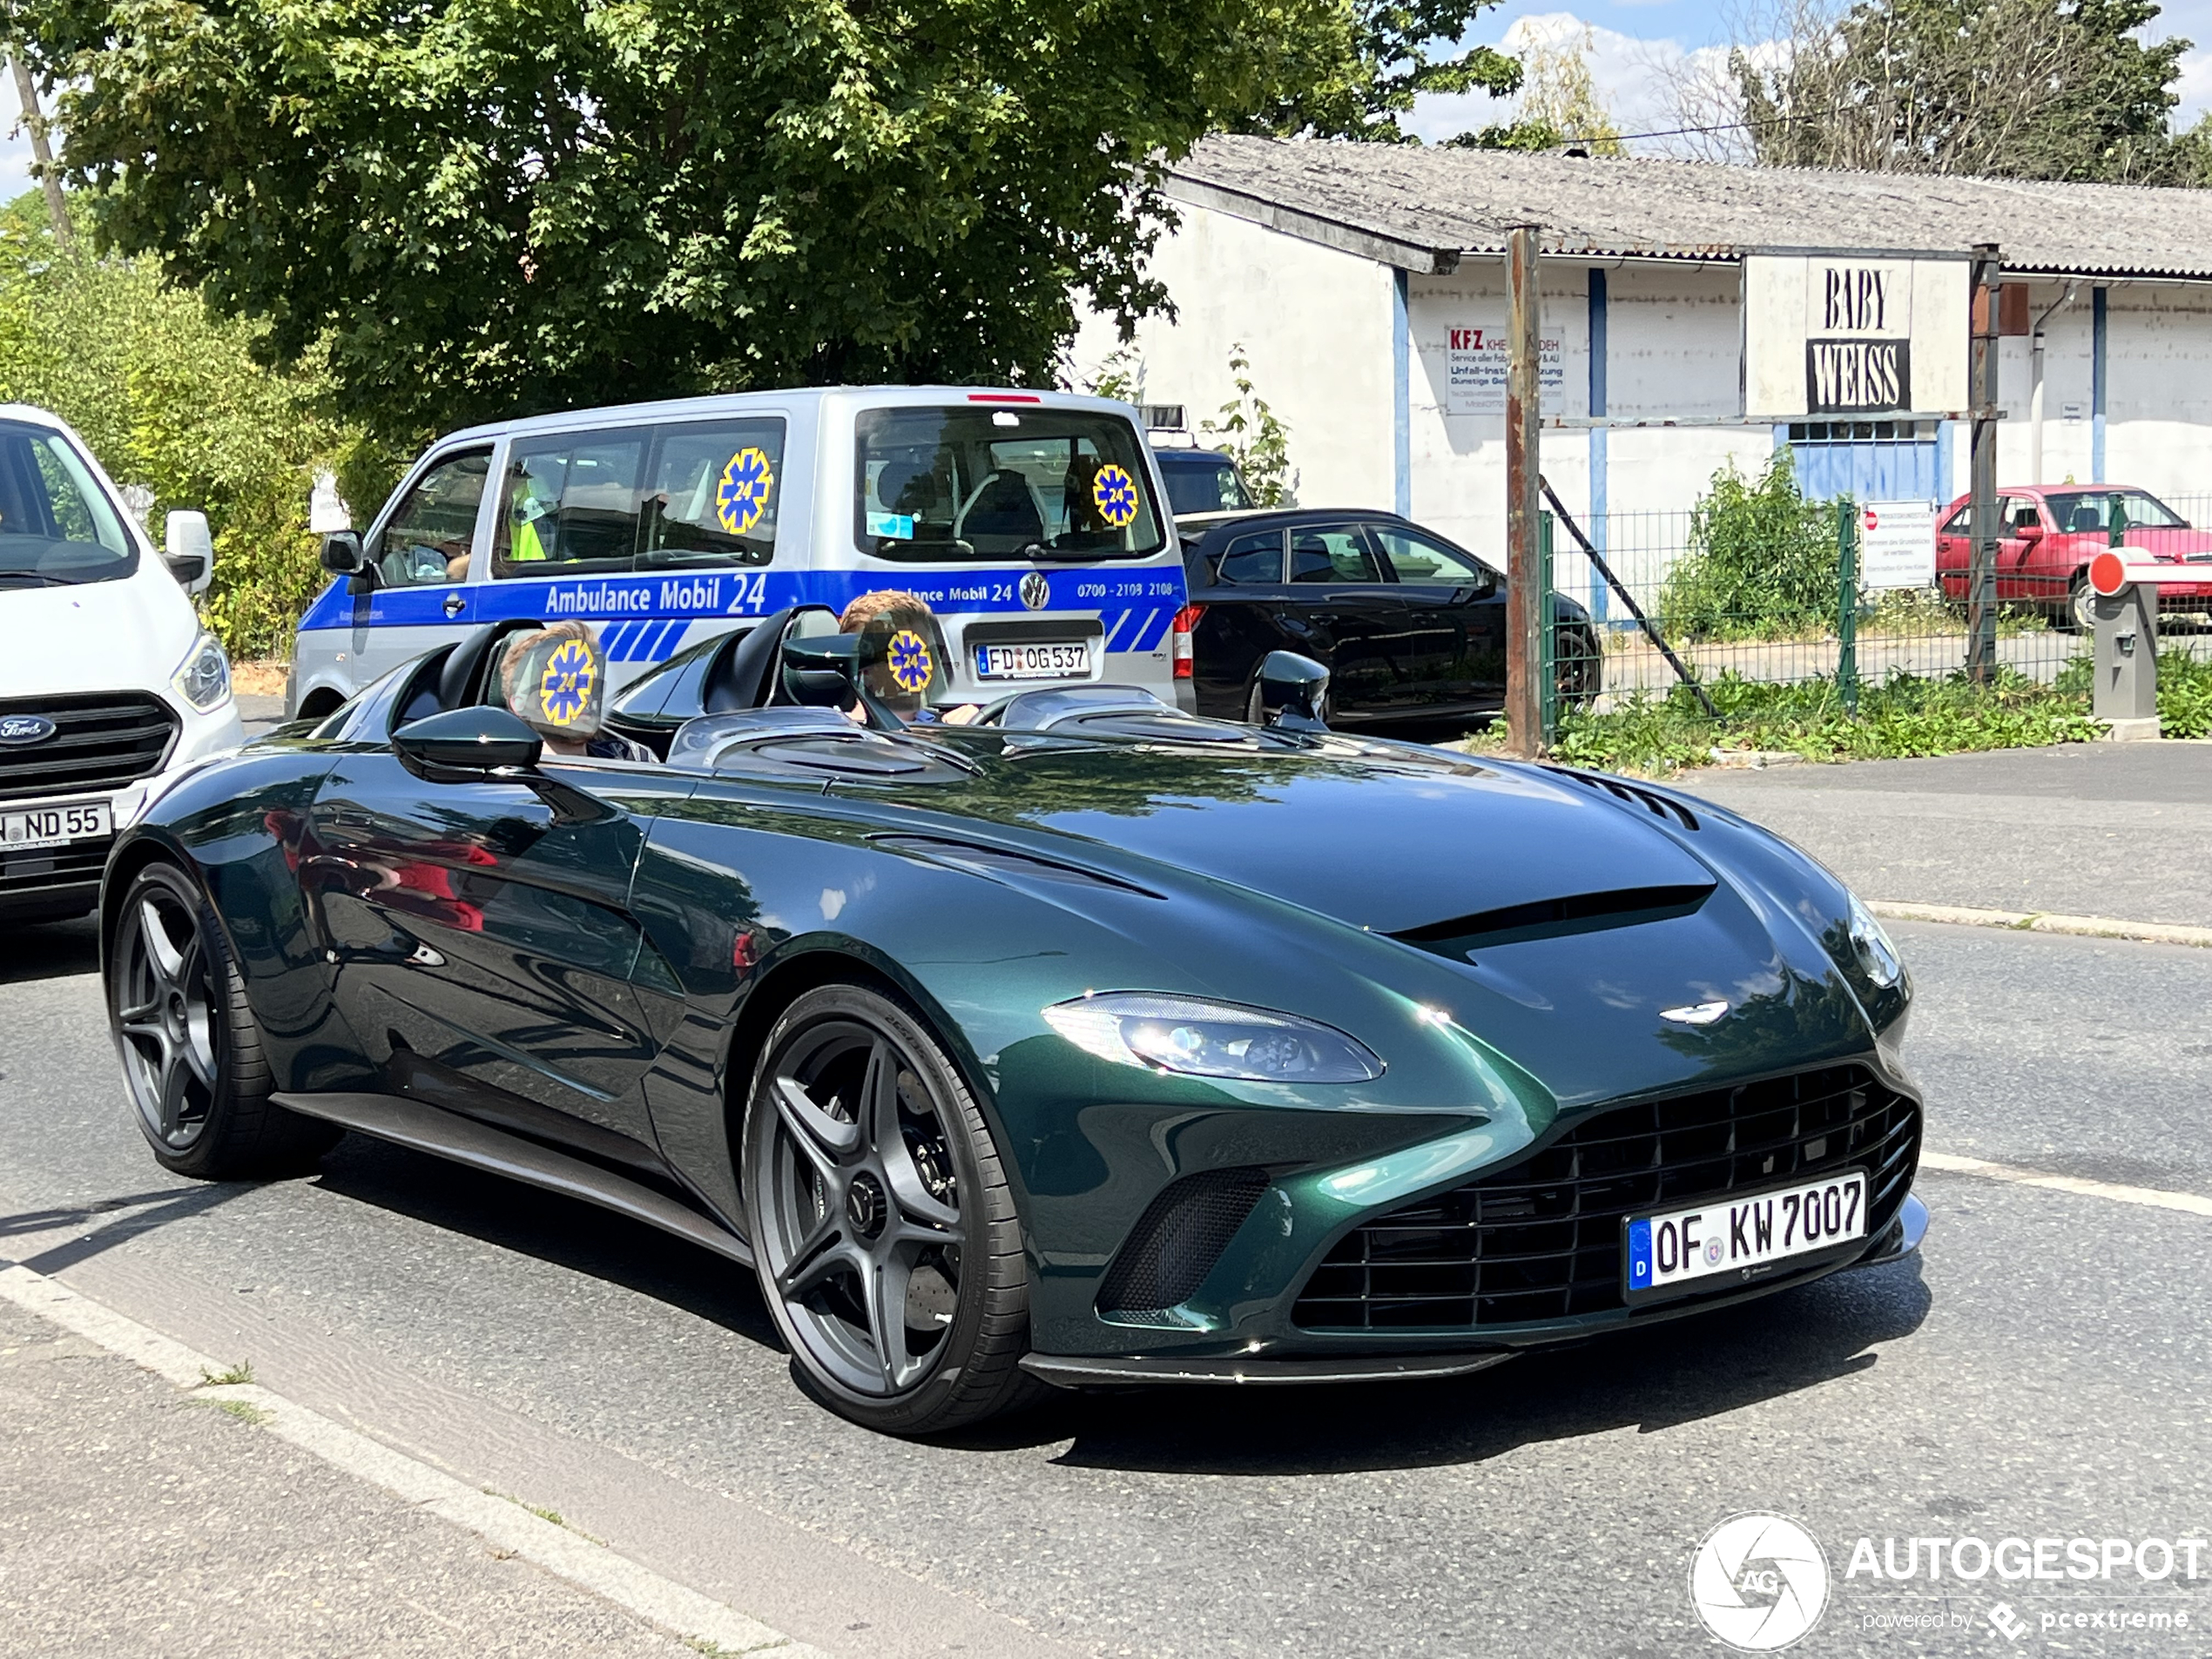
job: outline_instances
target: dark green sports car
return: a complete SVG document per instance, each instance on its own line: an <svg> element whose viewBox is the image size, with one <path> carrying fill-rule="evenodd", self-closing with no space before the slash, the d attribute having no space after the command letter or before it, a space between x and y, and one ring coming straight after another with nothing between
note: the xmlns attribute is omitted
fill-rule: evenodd
<svg viewBox="0 0 2212 1659"><path fill-rule="evenodd" d="M1293 657L1267 664L1265 727L1193 718L1126 687L1052 685L1010 697L965 726L894 713L866 641L805 611L707 642L636 683L606 711L607 755L546 741L501 700L503 623L395 671L341 710L184 775L118 840L103 897L104 971L118 1050L143 1130L163 1165L210 1178L300 1169L351 1129L574 1195L651 1224L754 1270L803 1386L837 1412L893 1433L941 1431L1006 1409L1043 1384L1279 1383L1464 1373L1540 1345L1702 1311L1912 1251L1926 1217L1912 1196L1922 1108L1898 1057L1911 989L1884 931L1833 876L1795 848L1728 813L1641 782L1330 733L1315 720L1322 671ZM575 700L577 655L556 639L544 682Z"/></svg>

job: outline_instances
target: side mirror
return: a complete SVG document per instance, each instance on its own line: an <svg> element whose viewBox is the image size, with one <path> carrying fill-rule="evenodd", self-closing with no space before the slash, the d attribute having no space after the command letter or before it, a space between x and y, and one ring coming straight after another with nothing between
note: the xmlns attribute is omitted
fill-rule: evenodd
<svg viewBox="0 0 2212 1659"><path fill-rule="evenodd" d="M543 741L536 732L505 707L482 706L453 709L412 722L392 736L393 749L403 767L429 783L489 782L502 772L512 775L512 782L526 783L524 774L535 772L543 753Z"/></svg>
<svg viewBox="0 0 2212 1659"><path fill-rule="evenodd" d="M173 510L165 515L164 560L171 573L190 594L196 596L206 590L211 582L214 556L209 523L204 513L195 510Z"/></svg>
<svg viewBox="0 0 2212 1659"><path fill-rule="evenodd" d="M1292 652L1278 651L1271 652L1261 664L1258 678L1259 702L1265 725L1289 731L1326 731L1324 716L1330 670L1313 659Z"/></svg>
<svg viewBox="0 0 2212 1659"><path fill-rule="evenodd" d="M334 575L349 576L360 574L366 567L366 559L359 534L351 529L325 534L322 540L320 556L323 569Z"/></svg>
<svg viewBox="0 0 2212 1659"><path fill-rule="evenodd" d="M2046 533L2040 523L2020 524L2015 528L2014 534L2017 539L2030 543L2040 542Z"/></svg>

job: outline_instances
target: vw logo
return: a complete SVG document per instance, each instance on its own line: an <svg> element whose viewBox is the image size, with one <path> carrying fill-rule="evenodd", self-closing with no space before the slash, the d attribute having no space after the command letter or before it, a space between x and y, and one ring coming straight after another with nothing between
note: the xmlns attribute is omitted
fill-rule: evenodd
<svg viewBox="0 0 2212 1659"><path fill-rule="evenodd" d="M12 714L0 717L0 745L26 745L44 741L54 735L57 728L53 721L43 716L33 714Z"/></svg>
<svg viewBox="0 0 2212 1659"><path fill-rule="evenodd" d="M1049 581L1043 573L1033 570L1022 577L1019 585L1019 595L1025 607L1033 610L1042 610L1049 604L1050 597Z"/></svg>

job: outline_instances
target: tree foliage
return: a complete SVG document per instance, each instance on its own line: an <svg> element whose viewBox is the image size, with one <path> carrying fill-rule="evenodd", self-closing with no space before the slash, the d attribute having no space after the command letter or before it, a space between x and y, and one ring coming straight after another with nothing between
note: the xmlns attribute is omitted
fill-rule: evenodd
<svg viewBox="0 0 2212 1659"><path fill-rule="evenodd" d="M1482 91L1497 98L1509 95L1522 85L1522 66L1513 57L1485 45L1435 55L1432 48L1460 41L1478 13L1498 0L1349 0L1345 50L1316 64L1312 79L1287 85L1279 98L1242 120L1224 124L1237 130L1291 137L1305 135L1386 142L1416 142L1399 124L1420 95Z"/></svg>
<svg viewBox="0 0 2212 1659"><path fill-rule="evenodd" d="M1747 480L1731 462L1713 476L1707 493L1692 509L1688 550L1667 573L1658 607L1660 624L1668 633L1702 638L1742 637L1832 626L1838 613L1840 568L1836 504L1804 497L1795 481L1793 451L1778 447L1757 478Z"/></svg>
<svg viewBox="0 0 2212 1659"><path fill-rule="evenodd" d="M37 62L57 86L68 174L92 192L104 245L147 257L223 314L255 320L268 359L324 364L354 412L389 435L529 410L699 391L847 380L1049 382L1079 293L1126 322L1165 298L1140 266L1165 212L1161 171L1211 128L1289 123L1344 131L1410 103L1413 91L1497 71L1480 52L1441 66L1400 61L1415 36L1456 28L1480 0L1355 10L1352 0L1188 0L1165 12L1136 0L20 0Z"/></svg>
<svg viewBox="0 0 2212 1659"><path fill-rule="evenodd" d="M1289 428L1263 398L1258 397L1243 344L1232 344L1228 368L1236 395L1220 407L1220 420L1202 421L1201 431L1230 454L1249 488L1255 504L1263 507L1294 506L1297 475L1291 467L1288 448Z"/></svg>
<svg viewBox="0 0 2212 1659"><path fill-rule="evenodd" d="M1595 45L1594 30L1585 27L1580 34L1529 44L1520 53L1521 95L1515 120L1460 134L1447 141L1450 147L1540 151L1571 145L1590 155L1615 156L1626 153L1620 131L1597 87L1588 60Z"/></svg>
<svg viewBox="0 0 2212 1659"><path fill-rule="evenodd" d="M2178 145L2168 132L2186 39L2145 43L2141 33L2160 13L2153 0L1861 0L1839 13L1824 11L1812 0L1795 11L1778 46L1732 52L1729 64L1756 159L1771 165L2135 183L2198 183L2202 143Z"/></svg>
<svg viewBox="0 0 2212 1659"><path fill-rule="evenodd" d="M158 543L166 509L194 507L208 513L218 553L213 586L201 604L206 618L235 655L256 656L284 648L302 606L324 580L306 523L314 472L328 466L363 480L358 463L378 462L359 436L321 414L327 388L315 377L273 374L254 363L251 327L211 319L196 296L167 287L149 265L117 260L96 261L57 248L40 196L32 192L0 212L0 398L49 408L73 425L119 485L140 488L152 498L147 520Z"/></svg>

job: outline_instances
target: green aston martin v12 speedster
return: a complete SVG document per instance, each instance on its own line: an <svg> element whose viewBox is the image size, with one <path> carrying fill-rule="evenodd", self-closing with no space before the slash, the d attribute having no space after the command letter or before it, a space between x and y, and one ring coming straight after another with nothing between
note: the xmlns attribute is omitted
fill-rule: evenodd
<svg viewBox="0 0 2212 1659"><path fill-rule="evenodd" d="M1192 718L1126 687L1053 685L1011 697L968 726L904 721L872 690L867 641L802 611L710 641L633 685L608 712L612 759L547 742L513 712L502 623L392 672L341 710L185 775L118 841L102 906L105 974L119 1053L144 1131L165 1167L206 1177L299 1168L351 1129L583 1197L752 1267L806 1388L860 1423L912 1433L976 1421L1045 1385L1318 1381L1469 1372L1530 1347L1699 1312L1912 1251L1926 1216L1912 1196L1922 1108L1898 1056L1911 990L1891 941L1838 879L1789 845L1726 813L1640 782L1331 734L1312 719L1320 670L1293 657L1269 664L1264 728Z"/></svg>

